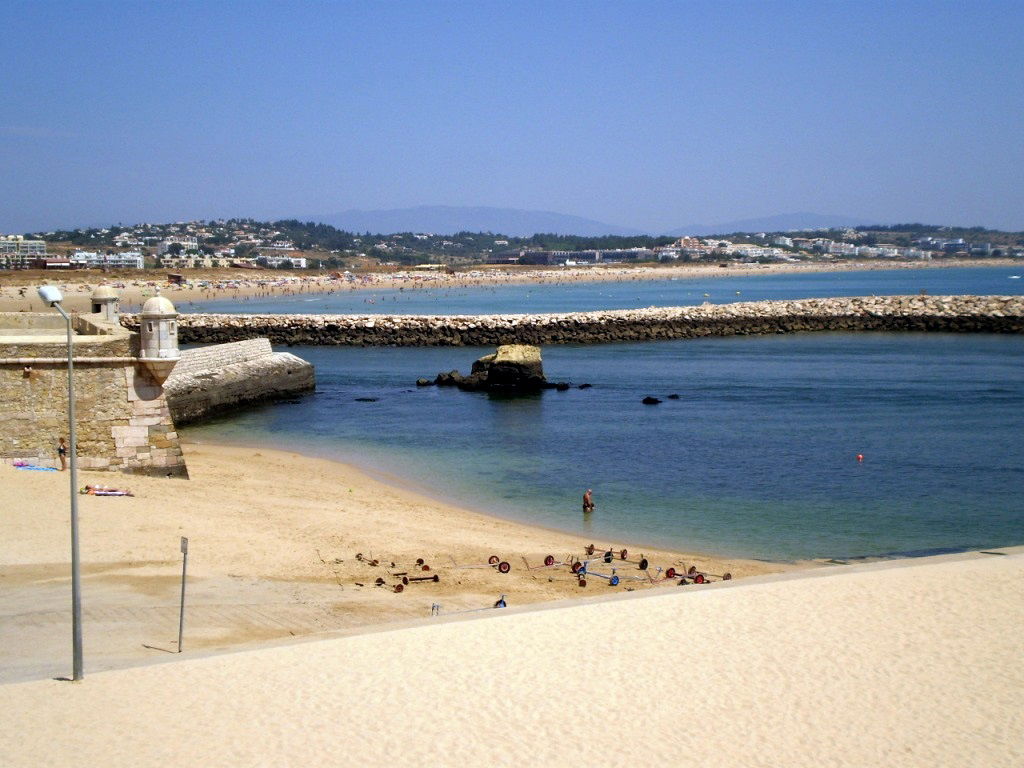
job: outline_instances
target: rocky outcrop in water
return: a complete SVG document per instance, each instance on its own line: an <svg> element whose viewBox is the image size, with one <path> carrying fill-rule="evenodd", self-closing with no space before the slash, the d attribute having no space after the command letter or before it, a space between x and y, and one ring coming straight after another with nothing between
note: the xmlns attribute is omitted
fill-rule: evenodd
<svg viewBox="0 0 1024 768"><path fill-rule="evenodd" d="M473 363L470 376L464 376L457 370L438 374L434 382L440 386L456 386L465 391L485 391L506 394L522 394L538 392L542 389L559 385L549 385L544 374L540 347L526 345L502 345L493 353L480 358ZM422 386L423 378L416 382Z"/></svg>
<svg viewBox="0 0 1024 768"><path fill-rule="evenodd" d="M811 331L914 331L1024 333L1024 296L882 296L750 302L727 304L532 315L428 316L404 315L181 315L178 322L181 343L213 343L267 336L274 344L372 346L492 346L507 344L532 344L605 343L718 336L769 334ZM129 327L137 327L137 317L122 314L122 322Z"/></svg>
<svg viewBox="0 0 1024 768"><path fill-rule="evenodd" d="M508 392L539 391L546 383L540 348L534 345L500 345L495 353L482 357L473 363L471 374L481 376L488 391Z"/></svg>

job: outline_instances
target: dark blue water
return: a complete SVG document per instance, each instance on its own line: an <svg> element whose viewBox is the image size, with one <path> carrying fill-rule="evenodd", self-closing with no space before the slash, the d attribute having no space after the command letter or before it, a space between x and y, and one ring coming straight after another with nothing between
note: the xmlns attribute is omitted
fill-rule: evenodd
<svg viewBox="0 0 1024 768"><path fill-rule="evenodd" d="M457 367L466 371L474 359L492 349L297 348L292 350L317 366L318 393L296 404L270 406L187 431L188 438L260 443L336 458L407 477L435 494L500 515L577 532L598 544L639 543L775 559L865 556L1024 544L1024 338L1015 336L865 333L692 340L619 345L545 347L544 360L549 379L593 383L593 388L511 400L447 389L413 387L414 379ZM580 495L592 487L598 508L588 521L581 518ZM912 283L952 276L945 269L903 276ZM639 400L648 394L663 397L662 405L644 407Z"/></svg>
<svg viewBox="0 0 1024 768"><path fill-rule="evenodd" d="M835 296L916 294L923 290L931 294L1019 295L1024 292L1024 262L1018 267L902 269L859 272L753 275L738 277L705 277L688 279L590 283L470 286L463 288L427 288L410 285L401 290L350 290L345 287L332 294L306 294L241 300L229 299L180 304L183 311L259 313L459 314L560 312L635 308L653 306L675 306L769 299L788 299Z"/></svg>

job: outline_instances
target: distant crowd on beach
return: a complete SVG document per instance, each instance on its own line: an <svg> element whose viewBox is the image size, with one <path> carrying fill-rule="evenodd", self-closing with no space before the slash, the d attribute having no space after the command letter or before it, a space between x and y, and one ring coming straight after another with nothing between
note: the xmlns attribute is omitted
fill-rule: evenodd
<svg viewBox="0 0 1024 768"><path fill-rule="evenodd" d="M216 300L241 300L308 294L331 294L342 291L377 290L411 291L444 288L482 287L515 284L545 284L552 285L595 282L619 282L709 276L737 276L772 273L855 271L904 268L911 269L964 266L961 262L951 260L940 262L880 262L874 261L791 264L766 264L731 262L726 264L616 265L557 267L529 269L505 268L474 269L465 271L435 270L409 270L366 272L339 271L266 276L234 270L223 277L189 277L185 272L172 277L167 273L153 274L152 278L104 279L102 275L55 274L54 279L74 308L80 310L88 305L89 296L97 285L105 285L121 292L121 311L134 312L158 290L175 302L193 303ZM39 311L43 309L33 290L24 285L0 285L0 311Z"/></svg>

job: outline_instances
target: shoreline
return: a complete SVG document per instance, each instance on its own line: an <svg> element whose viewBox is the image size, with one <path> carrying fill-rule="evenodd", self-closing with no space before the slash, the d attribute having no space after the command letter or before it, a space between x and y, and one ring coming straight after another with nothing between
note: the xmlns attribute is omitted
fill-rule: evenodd
<svg viewBox="0 0 1024 768"><path fill-rule="evenodd" d="M187 426L182 428L182 445L232 449L276 451L315 460L330 462L362 475L371 480L396 491L413 495L443 506L458 509L481 518L492 519L517 526L523 526L553 536L583 538L588 536L596 546L608 538L596 539L593 535L486 510L480 502L447 495L440 489L401 475L392 469L335 457L328 454L286 447L262 448L258 443L223 439L203 440L190 435ZM812 568L837 559L824 556L802 559L762 557L703 549L699 551L686 550L685 557L717 561L736 560L799 568ZM632 551L677 552L676 548L667 543L630 538L609 546L625 547ZM890 556L861 556L846 558L858 562L904 559L901 554Z"/></svg>
<svg viewBox="0 0 1024 768"><path fill-rule="evenodd" d="M352 587L349 554L368 530L394 537L392 546L432 557L434 548L460 538L459 560L496 545L537 549L576 539L433 502L387 486L345 464L274 450L186 444L193 480L118 477L136 490L136 498L82 497L84 681L70 685L66 477L58 472L21 472L0 464L0 468L0 688L12 725L0 743L12 766L69 765L131 766L181 760L201 764L220 754L242 765L322 763L337 759L339 737L363 763L508 764L564 759L567 743L587 763L626 753L632 762L671 764L681 753L700 763L812 765L825 761L915 766L1018 764L1024 745L1015 726L1024 688L1018 666L1024 546L830 567L767 567L755 562L742 578L699 586L612 590L596 579L586 590L567 589L547 575L438 568L443 582L398 593ZM181 534L191 538L184 653L175 653ZM486 610L498 590L508 597L508 608ZM505 735L535 733L525 741Z"/></svg>
<svg viewBox="0 0 1024 768"><path fill-rule="evenodd" d="M189 464L190 480L143 477L82 470L79 484L98 483L132 489L134 497L80 497L85 637L92 670L132 667L174 650L169 627L176 627L180 571L179 536L190 538L187 651L204 652L257 647L267 642L426 617L436 602L446 613L490 607L502 594L511 606L530 605L615 591L700 590L701 585L676 586L679 578L654 584L633 562L591 566L606 575L613 566L623 581L616 589L595 576L582 588L567 568L538 569L545 556L583 558L585 544L607 545L577 535L501 518L443 502L387 484L350 465L281 450L188 443L183 446ZM67 622L67 476L58 472L25 472L0 464L0 503L9 513L0 520L0 683L55 676L54 662L63 658L63 633L57 630ZM736 578L822 567L820 563L779 563L618 544L648 558L652 577L657 566L685 571L689 564L711 574L732 573ZM400 594L393 591L397 572L414 576L416 558L424 559L440 582L408 585ZM511 563L508 575L489 567L457 567L485 563L492 554Z"/></svg>
<svg viewBox="0 0 1024 768"><path fill-rule="evenodd" d="M235 269L199 270L187 274L194 285L182 288L166 282L167 270L148 270L142 277L126 272L110 276L100 273L76 273L10 272L0 273L0 311L42 311L46 308L34 293L35 286L50 282L60 285L66 294L64 305L72 311L88 311L90 294L98 285L110 285L120 291L122 311L131 312L158 289L182 310L186 304L260 297L325 294L342 291L388 291L398 289L417 291L500 285L601 283L718 277L746 277L776 274L823 273L960 268L968 267L987 268L1024 267L1023 260L1002 258L985 260L898 261L888 262L864 261L786 264L753 264L731 263L724 268L711 264L563 267L516 269L484 267L454 274L407 271L354 273L352 282L333 277L333 273L296 274Z"/></svg>
<svg viewBox="0 0 1024 768"><path fill-rule="evenodd" d="M182 428L182 446L188 446L252 450L273 451L338 465L398 492L409 494L486 519L492 519L517 526L523 526L553 536L584 538L588 536L596 546L598 541L605 542L609 537L597 538L593 535L520 518L485 509L481 502L445 494L443 490L399 474L395 470L319 452L287 447L264 448L257 442L218 438L207 440L190 435L188 426ZM717 561L738 560L762 563L771 566L792 567L801 571L832 564L853 566L881 562L911 561L925 558L962 555L977 551L967 547L948 547L925 550L900 551L875 555L833 555L821 554L806 558L769 557L710 549L686 550L685 557ZM676 552L677 548L667 542L659 542L630 537L609 546L625 547L632 551ZM1024 541L1018 544L997 545L996 549L1024 547Z"/></svg>

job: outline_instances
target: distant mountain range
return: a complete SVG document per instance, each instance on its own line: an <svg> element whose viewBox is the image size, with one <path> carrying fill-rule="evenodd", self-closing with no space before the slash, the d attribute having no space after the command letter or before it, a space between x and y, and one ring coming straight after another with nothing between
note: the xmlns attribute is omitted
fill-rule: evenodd
<svg viewBox="0 0 1024 768"><path fill-rule="evenodd" d="M641 230L575 216L546 211L488 207L420 206L410 208L378 210L351 210L311 218L347 231L386 234L401 232L452 234L460 231L487 232L512 236L525 237L538 233L572 234L585 236L620 235L641 235L646 233Z"/></svg>
<svg viewBox="0 0 1024 768"><path fill-rule="evenodd" d="M525 238L537 233L550 233L585 236L620 235L631 236L650 234L673 236L723 234L735 232L764 232L855 226L877 223L864 218L803 212L706 224L690 224L662 232L651 232L636 228L549 211L491 207L429 206L425 205L410 208L371 210L352 209L337 213L302 218L318 221L347 231L386 234L401 232L425 232L439 234L453 234L460 231L489 232Z"/></svg>

